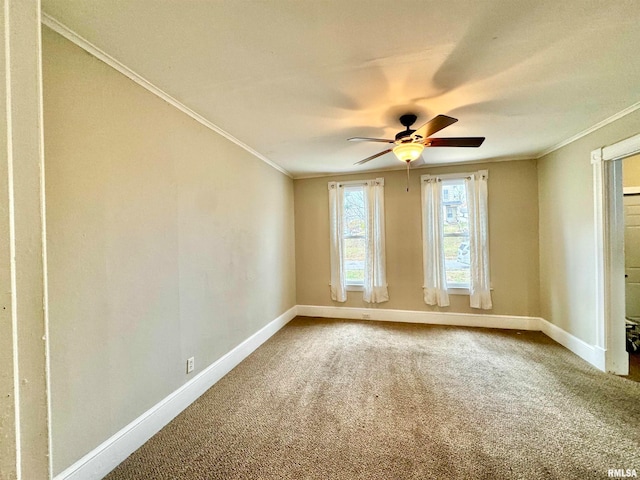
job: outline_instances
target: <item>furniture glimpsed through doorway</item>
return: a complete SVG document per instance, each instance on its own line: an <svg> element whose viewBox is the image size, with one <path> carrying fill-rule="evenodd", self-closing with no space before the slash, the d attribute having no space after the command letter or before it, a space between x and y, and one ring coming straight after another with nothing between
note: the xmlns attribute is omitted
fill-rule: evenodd
<svg viewBox="0 0 640 480"><path fill-rule="evenodd" d="M625 312L626 350L629 355L629 377L640 382L640 154L622 159L624 234L625 280Z"/></svg>

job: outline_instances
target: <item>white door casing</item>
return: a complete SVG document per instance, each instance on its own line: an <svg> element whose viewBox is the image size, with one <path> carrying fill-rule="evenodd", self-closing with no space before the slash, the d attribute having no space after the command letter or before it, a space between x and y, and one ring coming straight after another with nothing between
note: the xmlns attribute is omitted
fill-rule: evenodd
<svg viewBox="0 0 640 480"><path fill-rule="evenodd" d="M0 7L0 23L3 33L0 37L0 478L23 480L52 478L51 452L48 312L45 208L41 44L41 13L39 0L2 0Z"/></svg>
<svg viewBox="0 0 640 480"><path fill-rule="evenodd" d="M625 349L625 327L624 234L622 169L622 159L640 152L640 134L611 145L591 151L591 161L593 168L595 242L596 277L596 348L602 351L604 362L597 366L605 371L621 375L628 374L628 355Z"/></svg>

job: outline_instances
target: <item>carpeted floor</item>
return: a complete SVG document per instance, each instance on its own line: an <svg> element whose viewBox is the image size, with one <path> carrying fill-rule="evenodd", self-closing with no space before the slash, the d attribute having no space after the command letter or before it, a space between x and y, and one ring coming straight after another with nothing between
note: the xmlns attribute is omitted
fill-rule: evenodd
<svg viewBox="0 0 640 480"><path fill-rule="evenodd" d="M297 318L273 337L111 473L107 479L350 479L608 479L608 469L636 469L640 475L640 383L601 373L541 333L370 322Z"/></svg>

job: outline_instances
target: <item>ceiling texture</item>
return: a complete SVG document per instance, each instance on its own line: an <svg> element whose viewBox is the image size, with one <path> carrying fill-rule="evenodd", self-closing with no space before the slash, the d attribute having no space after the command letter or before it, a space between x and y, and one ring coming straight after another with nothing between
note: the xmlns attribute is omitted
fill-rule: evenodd
<svg viewBox="0 0 640 480"><path fill-rule="evenodd" d="M393 138L402 128L397 118L410 111L419 116L414 128L441 113L460 119L435 137L484 136L487 141L479 148L426 148L423 155L427 164L533 158L640 101L640 1L636 0L267 0L42 0L43 11L174 98L296 177L403 167L391 153L357 167L352 164L385 148L384 144L346 142L352 136Z"/></svg>

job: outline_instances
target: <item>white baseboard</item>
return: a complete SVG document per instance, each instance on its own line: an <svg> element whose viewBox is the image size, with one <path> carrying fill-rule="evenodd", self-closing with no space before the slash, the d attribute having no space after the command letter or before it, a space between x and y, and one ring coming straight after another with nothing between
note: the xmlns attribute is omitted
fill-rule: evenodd
<svg viewBox="0 0 640 480"><path fill-rule="evenodd" d="M539 317L513 316L502 315L415 311L369 308L299 305L291 308L216 361L192 379L72 465L56 476L53 480L96 480L102 478L161 429L213 385L297 315L313 317L352 319L443 325L541 331L600 370L605 371L604 350L588 344L553 324Z"/></svg>
<svg viewBox="0 0 640 480"><path fill-rule="evenodd" d="M237 346L197 375L192 379L72 465L56 476L53 480L88 480L101 479L149 439L256 349L296 316L297 307L294 306Z"/></svg>
<svg viewBox="0 0 640 480"><path fill-rule="evenodd" d="M602 348L595 346L589 344L544 319L540 318L539 321L541 331L545 334L601 371L605 371L605 352Z"/></svg>
<svg viewBox="0 0 640 480"><path fill-rule="evenodd" d="M537 317L496 315L479 313L475 314L399 310L372 308L361 308L325 306L298 305L298 315L313 317L368 320L443 325L540 331L589 363L601 371L605 371L605 350L589 344L544 319Z"/></svg>
<svg viewBox="0 0 640 480"><path fill-rule="evenodd" d="M400 310L372 308L362 308L322 306L298 305L298 315L314 317L369 320L442 325L529 330L539 330L539 319L535 317L494 315L490 314L478 314Z"/></svg>

